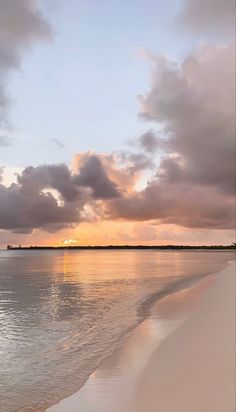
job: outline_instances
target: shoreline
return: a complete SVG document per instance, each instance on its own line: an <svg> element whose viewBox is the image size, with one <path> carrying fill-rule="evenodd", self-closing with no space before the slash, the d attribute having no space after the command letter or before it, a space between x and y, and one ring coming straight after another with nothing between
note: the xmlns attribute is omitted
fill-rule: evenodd
<svg viewBox="0 0 236 412"><path fill-rule="evenodd" d="M158 386L162 387L161 393L167 396L158 397L158 402L165 402L168 397L168 382L164 388L162 384L163 376L170 374L168 381L171 381L171 376L179 373L178 356L173 357L172 362L168 362L168 358L179 349L195 334L197 339L201 341L203 332L190 324L203 316L202 312L207 304L209 297L214 309L213 313L205 310L204 316L209 318L209 325L214 324L215 318L223 320L230 316L229 312L220 317L219 308L214 308L211 295L224 293L224 283L228 284L230 278L232 294L234 279L234 262L230 262L222 271L208 276L187 289L177 291L165 297L155 304L153 310L154 314L142 322L115 353L103 362L90 376L83 387L74 394L64 399L57 404L47 409L48 412L75 412L79 410L89 412L109 412L111 407L114 412L133 412L154 411L156 406L158 406L157 399ZM152 365L157 361L159 372L153 371ZM161 318L154 315L163 312L169 315ZM217 358L215 362L221 370L222 366ZM225 412L232 412L225 403ZM185 336L190 326L191 330L189 337ZM199 352L196 357L201 364L201 357ZM236 304L231 295L231 306ZM143 409L138 409L138 404L143 405ZM217 331L213 329L212 333L217 335ZM154 392L150 393L152 386L154 386ZM230 347L232 337L228 339ZM230 331L228 330L224 333L230 335ZM172 409L161 409L168 412ZM165 354L169 349L170 355ZM210 342L205 342L206 347ZM178 409L182 412L186 409ZM191 344L193 351L194 343ZM189 378L184 384L187 385ZM176 315L176 304L178 309ZM182 343L179 346L178 340ZM209 382L205 382L206 387ZM201 404L198 409L201 410Z"/></svg>
<svg viewBox="0 0 236 412"><path fill-rule="evenodd" d="M195 245L197 246L191 245L93 245L95 246L90 245L64 246L66 245L60 246L22 246L15 246L9 245L4 249L0 249L3 250L13 251L18 250L26 251L45 250L210 250L217 251L224 250L222 251L229 250L236 250L236 244L230 245Z"/></svg>

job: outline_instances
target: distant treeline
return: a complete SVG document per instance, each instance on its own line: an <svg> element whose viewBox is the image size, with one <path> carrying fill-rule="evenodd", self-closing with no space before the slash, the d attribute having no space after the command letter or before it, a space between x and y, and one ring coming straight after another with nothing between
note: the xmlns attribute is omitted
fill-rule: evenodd
<svg viewBox="0 0 236 412"><path fill-rule="evenodd" d="M96 246L38 246L28 246L30 247L19 246L15 247L9 244L7 247L8 250L193 250L197 249L212 250L229 250L236 249L236 243L229 245L207 245L203 246L179 245L118 245Z"/></svg>

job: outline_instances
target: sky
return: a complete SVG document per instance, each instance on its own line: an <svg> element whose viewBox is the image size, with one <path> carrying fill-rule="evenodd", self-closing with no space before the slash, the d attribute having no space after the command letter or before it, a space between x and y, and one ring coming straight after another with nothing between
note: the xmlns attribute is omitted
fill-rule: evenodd
<svg viewBox="0 0 236 412"><path fill-rule="evenodd" d="M234 93L235 65L234 61L235 7L233 0L172 0L171 4L160 0L103 1L15 0L0 0L0 248L9 244L54 244L229 244L235 240L235 99Z"/></svg>

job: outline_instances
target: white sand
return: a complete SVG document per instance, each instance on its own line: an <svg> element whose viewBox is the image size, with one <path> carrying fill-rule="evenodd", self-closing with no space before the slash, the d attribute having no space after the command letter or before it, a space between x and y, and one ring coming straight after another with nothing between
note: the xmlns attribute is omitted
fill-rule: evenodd
<svg viewBox="0 0 236 412"><path fill-rule="evenodd" d="M110 358L106 360L98 370L92 374L83 388L75 394L47 410L51 412L228 412L235 412L234 396L235 384L235 356L235 262L231 264L217 274L209 277L191 288L165 298L156 305L153 317L142 323L119 350Z"/></svg>

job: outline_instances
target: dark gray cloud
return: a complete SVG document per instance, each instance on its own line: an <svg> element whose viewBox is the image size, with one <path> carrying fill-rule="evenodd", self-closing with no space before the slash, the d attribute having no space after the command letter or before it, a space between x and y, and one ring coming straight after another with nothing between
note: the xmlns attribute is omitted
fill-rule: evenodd
<svg viewBox="0 0 236 412"><path fill-rule="evenodd" d="M23 170L22 174L17 176L17 183L7 187L0 183L0 228L14 231L18 233L29 233L36 228L41 228L50 231L55 231L72 225L80 221L80 212L87 200L86 195L77 187L69 170L66 165L48 165L50 166L28 167ZM52 189L56 190L58 194L58 199L49 191Z"/></svg>
<svg viewBox="0 0 236 412"><path fill-rule="evenodd" d="M0 185L0 225L1 229L5 229L21 233L32 232L33 229L38 228L44 229L48 231L55 231L70 226L80 220L80 216L75 203L64 202L64 205L59 205L57 201L51 193L36 192L32 193L25 193L23 189L20 185L14 184L7 188L7 187Z"/></svg>
<svg viewBox="0 0 236 412"><path fill-rule="evenodd" d="M0 179L0 229L5 229L13 231L17 233L29 233L36 228L40 228L49 231L56 231L77 224L84 219L83 210L84 206L88 203L93 204L94 200L98 200L115 198L120 195L115 185L108 177L99 159L94 156L89 156L84 164L80 169L77 174L72 174L66 165L62 164L56 165L44 165L36 167L29 166L21 172L17 177L17 183L7 187L2 184L2 179ZM2 176L3 168L0 168L0 176Z"/></svg>
<svg viewBox="0 0 236 412"><path fill-rule="evenodd" d="M179 19L179 23L183 25L189 29L202 33L210 33L224 35L232 35L234 31L235 25L235 0L183 0L183 8L180 14Z"/></svg>
<svg viewBox="0 0 236 412"><path fill-rule="evenodd" d="M158 137L157 133L153 130L149 130L143 134L137 139L136 138L135 144L142 149L144 149L147 153L151 154L155 154L154 153L162 148L163 144L162 140Z"/></svg>
<svg viewBox="0 0 236 412"><path fill-rule="evenodd" d="M75 182L75 176L72 176L71 172L66 165L62 164L58 165L44 165L36 167L31 166L24 169L21 175L18 175L17 181L21 187L22 192L28 196L33 195L40 192L45 189L53 189L58 191L64 200L71 202L75 201L80 194L79 186Z"/></svg>
<svg viewBox="0 0 236 412"><path fill-rule="evenodd" d="M152 155L140 152L124 151L125 150L106 154L85 152L76 155L74 161L74 169L77 174L86 164L86 169L89 168L89 174L93 173L92 170L93 162L90 162L91 156L99 159L100 165L103 169L102 174L104 178L104 172L105 170L106 177L103 184L106 186L106 178L110 179L109 188L112 182L111 197L116 197L127 191L134 190L135 185L139 180L143 171L154 168L154 163ZM115 194L114 191L114 185L115 187ZM88 172L86 171L86 176Z"/></svg>
<svg viewBox="0 0 236 412"><path fill-rule="evenodd" d="M33 44L35 42L48 39L50 37L51 31L49 24L44 19L38 8L35 0L0 0L0 125L5 119L9 101L6 90L7 78L11 70L17 69L20 67L22 56Z"/></svg>
<svg viewBox="0 0 236 412"><path fill-rule="evenodd" d="M108 203L107 208L107 218L119 218L144 221L156 219L160 223L172 223L192 228L233 229L235 224L235 179L236 175L235 146L235 118L234 95L235 85L234 46L208 47L202 49L197 53L187 57L181 65L170 62L163 57L153 59L152 81L150 91L144 96L140 97L141 109L141 114L144 119L155 121L164 126L161 134L165 134L165 151L153 177L145 189L139 192L132 192Z"/></svg>
<svg viewBox="0 0 236 412"><path fill-rule="evenodd" d="M123 219L137 221L146 221L157 220L157 222L162 224L169 223L191 228L233 229L235 216L235 199L229 196L227 197L212 188L209 194L209 189L202 186L194 186L182 183L174 184L163 184L158 181L152 181L143 191L134 193L111 202L107 206L107 217L113 219Z"/></svg>
<svg viewBox="0 0 236 412"><path fill-rule="evenodd" d="M90 188L93 192L93 197L96 199L107 199L121 196L116 184L110 180L107 174L99 157L94 155L90 155L85 161L81 168L77 178L76 177L76 182L78 185Z"/></svg>
<svg viewBox="0 0 236 412"><path fill-rule="evenodd" d="M167 137L166 147L168 151L161 164L157 174L168 182L189 182L189 184L199 184L216 187L223 192L234 193L235 189L235 105L234 101L235 79L234 46L226 46L222 47L208 47L201 50L198 54L187 57L180 66L161 58L157 58L153 68L151 89L145 96L140 97L142 114L144 118L154 120L164 125L164 131Z"/></svg>
<svg viewBox="0 0 236 412"><path fill-rule="evenodd" d="M134 153L130 151L121 151L116 153L119 156L120 160L125 168L126 168L126 173L132 176L138 174L142 171L147 169L151 169L153 168L155 163L154 164L153 158L150 154L150 152L147 156L146 153Z"/></svg>

